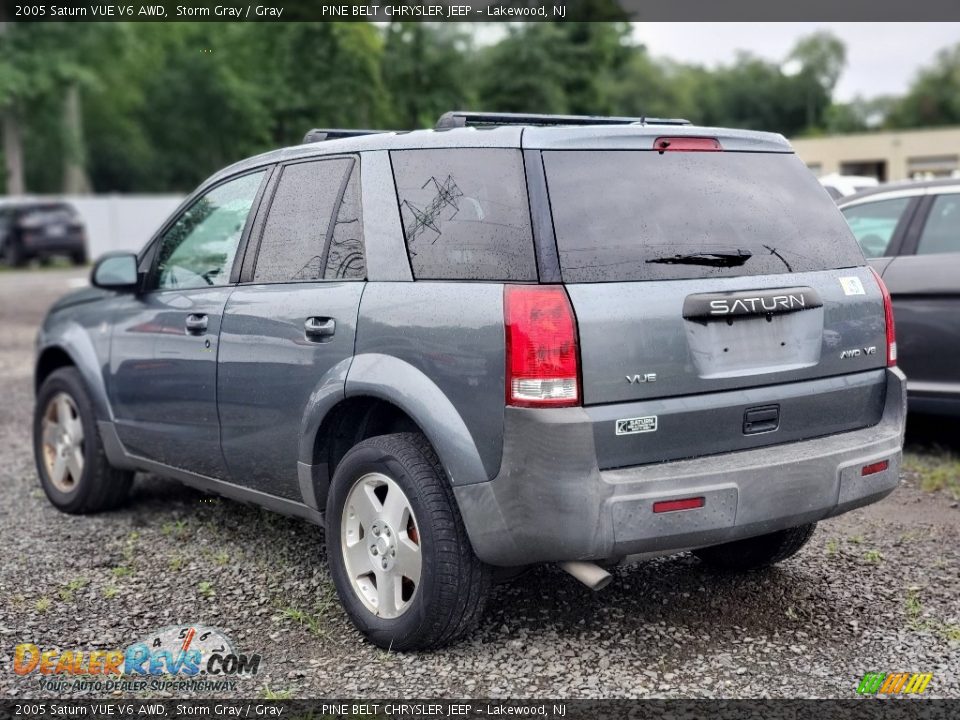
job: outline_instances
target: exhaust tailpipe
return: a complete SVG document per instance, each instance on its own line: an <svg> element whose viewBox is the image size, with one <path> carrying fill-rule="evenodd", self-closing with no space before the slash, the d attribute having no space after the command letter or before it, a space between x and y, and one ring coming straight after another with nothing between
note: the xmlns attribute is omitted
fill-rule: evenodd
<svg viewBox="0 0 960 720"><path fill-rule="evenodd" d="M599 591L608 585L612 581L613 576L601 567L591 562L577 561L558 562L559 567L571 575L589 588L595 591Z"/></svg>

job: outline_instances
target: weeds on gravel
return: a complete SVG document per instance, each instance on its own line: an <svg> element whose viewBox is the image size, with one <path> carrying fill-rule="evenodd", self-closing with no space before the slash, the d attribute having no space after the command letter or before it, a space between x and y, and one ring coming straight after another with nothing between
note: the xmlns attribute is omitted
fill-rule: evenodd
<svg viewBox="0 0 960 720"><path fill-rule="evenodd" d="M37 612L44 613L49 609L51 605L51 600L47 597L40 597L35 603L35 608Z"/></svg>
<svg viewBox="0 0 960 720"><path fill-rule="evenodd" d="M928 454L906 453L904 460L904 469L906 473L916 479L921 489L926 492L946 491L955 500L960 500L960 460L949 451L936 447L933 452Z"/></svg>
<svg viewBox="0 0 960 720"><path fill-rule="evenodd" d="M919 596L919 587L910 587L907 591L905 606L909 629L918 632L931 632L941 636L947 641L954 642L960 641L960 625L953 623L947 623L934 618L923 618L923 606Z"/></svg>
<svg viewBox="0 0 960 720"><path fill-rule="evenodd" d="M211 582L207 581L201 581L198 585L198 590L205 598L209 599L214 597L216 593Z"/></svg>
<svg viewBox="0 0 960 720"><path fill-rule="evenodd" d="M286 700L291 699L293 695L293 689L279 690L273 690L266 685L261 692L261 699L266 700Z"/></svg>
<svg viewBox="0 0 960 720"><path fill-rule="evenodd" d="M111 599L118 594L118 587L111 585L104 587L101 592L103 597L107 599Z"/></svg>
<svg viewBox="0 0 960 720"><path fill-rule="evenodd" d="M310 633L319 636L324 636L327 634L323 627L323 623L321 619L315 615L293 607L281 608L281 616L296 622L301 626L305 626Z"/></svg>
<svg viewBox="0 0 960 720"><path fill-rule="evenodd" d="M170 556L168 563L168 567L170 570L175 572L178 571L183 567L184 559L182 555L175 553Z"/></svg>
<svg viewBox="0 0 960 720"><path fill-rule="evenodd" d="M882 561L883 557L882 553L875 549L870 549L863 553L863 558L867 563L872 564L878 564Z"/></svg>
<svg viewBox="0 0 960 720"><path fill-rule="evenodd" d="M18 609L22 607L26 602L26 598L24 594L19 593L14 595L9 599L9 603L14 609Z"/></svg>
<svg viewBox="0 0 960 720"><path fill-rule="evenodd" d="M839 548L839 543L836 539L832 538L827 541L826 546L826 554L829 556L835 556Z"/></svg>
<svg viewBox="0 0 960 720"><path fill-rule="evenodd" d="M133 570L129 566L125 565L119 565L111 569L113 576L118 579L126 577L132 574Z"/></svg>
<svg viewBox="0 0 960 720"><path fill-rule="evenodd" d="M214 561L217 565L224 566L228 564L230 560L229 554L225 551L218 551L214 556Z"/></svg>
<svg viewBox="0 0 960 720"><path fill-rule="evenodd" d="M187 522L185 519L179 519L175 521L164 523L161 527L161 533L166 536L172 536L176 539L181 540L185 538L188 533Z"/></svg>
<svg viewBox="0 0 960 720"><path fill-rule="evenodd" d="M59 590L58 594L61 600L65 602L73 602L74 598L74 593L86 586L89 582L89 579L80 577L73 579Z"/></svg>

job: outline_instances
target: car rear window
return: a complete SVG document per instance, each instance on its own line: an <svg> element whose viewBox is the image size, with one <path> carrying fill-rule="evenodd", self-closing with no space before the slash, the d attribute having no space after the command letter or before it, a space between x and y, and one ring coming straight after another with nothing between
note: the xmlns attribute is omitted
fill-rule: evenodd
<svg viewBox="0 0 960 720"><path fill-rule="evenodd" d="M393 151L391 157L411 269L416 279L459 279L501 281L536 281L537 275L522 157L519 150L464 148L450 149Z"/></svg>
<svg viewBox="0 0 960 720"><path fill-rule="evenodd" d="M597 282L678 279L788 273L857 266L866 261L836 205L801 161L793 153L619 151L546 151L542 153L547 180L563 279L567 282Z"/></svg>

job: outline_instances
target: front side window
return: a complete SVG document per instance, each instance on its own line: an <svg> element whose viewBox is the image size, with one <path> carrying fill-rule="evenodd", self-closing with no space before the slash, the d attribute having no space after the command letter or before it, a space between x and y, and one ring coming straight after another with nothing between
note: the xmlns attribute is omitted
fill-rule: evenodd
<svg viewBox="0 0 960 720"><path fill-rule="evenodd" d="M325 280L363 279L365 275L358 171L359 167L353 158L345 157L298 163L283 168L263 230L253 282L264 283L280 283Z"/></svg>
<svg viewBox="0 0 960 720"><path fill-rule="evenodd" d="M409 258L415 279L457 279L503 281L528 281L537 279L529 209L522 156L519 150L475 148L393 151L391 157Z"/></svg>
<svg viewBox="0 0 960 720"><path fill-rule="evenodd" d="M841 209L866 257L871 258L883 257L887 255L891 240L911 198L905 197L858 204Z"/></svg>
<svg viewBox="0 0 960 720"><path fill-rule="evenodd" d="M960 252L960 194L946 194L937 196L932 205L918 244L917 254L935 254Z"/></svg>
<svg viewBox="0 0 960 720"><path fill-rule="evenodd" d="M163 236L159 244L155 278L156 289L188 289L224 285L228 283L236 252L249 214L264 175L262 171L240 177L219 185L192 204Z"/></svg>

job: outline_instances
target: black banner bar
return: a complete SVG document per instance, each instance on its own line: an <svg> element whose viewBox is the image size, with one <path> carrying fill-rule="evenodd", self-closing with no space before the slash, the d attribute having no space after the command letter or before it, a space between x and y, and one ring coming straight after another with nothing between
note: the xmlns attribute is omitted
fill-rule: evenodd
<svg viewBox="0 0 960 720"><path fill-rule="evenodd" d="M483 718L525 718L559 720L630 720L636 718L739 720L750 718L802 720L809 717L850 720L937 720L958 717L960 700L925 700L915 697L884 701L873 696L850 700L477 700L368 700L346 699L273 701L267 700L55 700L45 699L0 701L0 719L57 720L69 718L115 719L140 718L175 720L194 718L304 720L374 718L409 720L424 718L467 720Z"/></svg>
<svg viewBox="0 0 960 720"><path fill-rule="evenodd" d="M0 22L295 22L302 21L371 22L405 21L426 22L521 22L608 21L612 20L737 22L760 21L888 21L893 22L960 21L960 3L955 0L914 0L908 4L898 0L807 0L803 3L762 0L383 0L376 2L358 2L354 0L263 0L251 3L227 0L159 0L131 3L127 0L102 3L71 0L0 0Z"/></svg>

